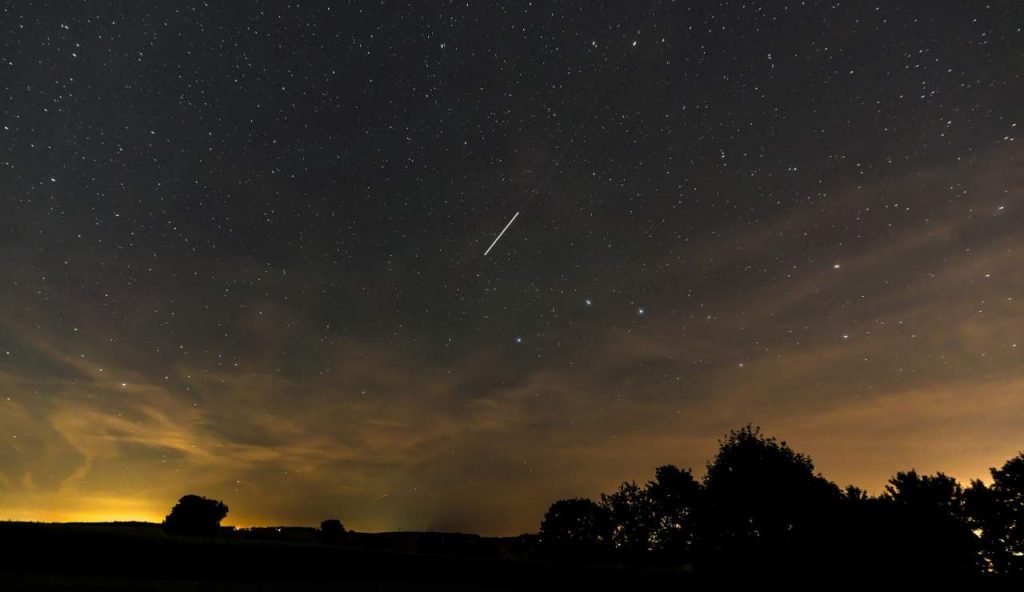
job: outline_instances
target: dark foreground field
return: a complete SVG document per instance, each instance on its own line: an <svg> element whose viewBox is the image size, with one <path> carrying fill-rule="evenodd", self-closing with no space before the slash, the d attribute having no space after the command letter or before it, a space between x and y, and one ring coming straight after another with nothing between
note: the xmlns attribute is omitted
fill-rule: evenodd
<svg viewBox="0 0 1024 592"><path fill-rule="evenodd" d="M0 522L0 590L383 590L484 590L558 588L615 588L626 589L675 583L685 579L685 574L672 570L555 564L516 558L516 540L430 533L351 534L339 545L319 542L313 529L263 529L229 532L217 538L170 537L153 524L49 524Z"/></svg>

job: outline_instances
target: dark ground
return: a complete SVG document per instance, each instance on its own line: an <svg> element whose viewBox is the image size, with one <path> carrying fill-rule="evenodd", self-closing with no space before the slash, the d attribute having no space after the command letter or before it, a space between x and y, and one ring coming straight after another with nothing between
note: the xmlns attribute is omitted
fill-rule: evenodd
<svg viewBox="0 0 1024 592"><path fill-rule="evenodd" d="M351 533L339 544L320 543L316 529L294 528L229 531L216 538L173 537L152 524L49 524L0 522L0 590L252 590L465 590L617 588L624 589L679 583L687 574L671 570L558 564L518 558L523 540L440 533Z"/></svg>

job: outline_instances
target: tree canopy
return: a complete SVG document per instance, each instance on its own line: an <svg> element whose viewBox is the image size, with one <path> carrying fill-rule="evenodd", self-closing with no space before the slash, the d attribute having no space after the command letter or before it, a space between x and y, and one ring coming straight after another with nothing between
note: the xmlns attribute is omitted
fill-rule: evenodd
<svg viewBox="0 0 1024 592"><path fill-rule="evenodd" d="M216 535L219 531L221 521L227 516L228 508L223 502L191 494L182 497L172 509L170 513L163 522L164 529L171 534L197 536L202 535L209 536Z"/></svg>
<svg viewBox="0 0 1024 592"><path fill-rule="evenodd" d="M992 485L987 487L981 481L974 481L965 493L965 509L973 527L981 531L980 544L986 568L998 573L1024 575L1024 452L1007 461L1000 469L991 468Z"/></svg>
<svg viewBox="0 0 1024 592"><path fill-rule="evenodd" d="M966 489L946 473L921 474L913 469L895 474L877 497L851 484L843 489L816 472L812 459L749 424L724 436L702 479L672 465L658 467L652 480L643 485L630 481L594 500L577 498L558 501L551 505L541 525L540 542L553 556L600 561L610 558L622 563L675 565L713 572L745 567L766 570L820 570L853 569L878 573L896 571L959 574L979 573L1022 574L1024 565L1024 452L991 471L991 486L976 480Z"/></svg>

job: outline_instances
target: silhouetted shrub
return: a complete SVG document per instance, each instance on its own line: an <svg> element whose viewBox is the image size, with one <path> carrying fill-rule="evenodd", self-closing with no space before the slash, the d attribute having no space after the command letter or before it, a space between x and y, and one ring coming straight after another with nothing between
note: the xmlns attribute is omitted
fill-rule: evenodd
<svg viewBox="0 0 1024 592"><path fill-rule="evenodd" d="M551 505L544 517L540 527L539 542L548 556L577 560L598 560L610 546L612 537L610 516L608 510L588 499L568 499L557 501Z"/></svg>
<svg viewBox="0 0 1024 592"><path fill-rule="evenodd" d="M342 540L346 531L339 519L328 519L321 522L320 527L320 533L322 541L329 543L336 543Z"/></svg>
<svg viewBox="0 0 1024 592"><path fill-rule="evenodd" d="M223 502L195 495L184 495L178 502L163 522L164 529L171 534L197 536L213 536L217 534L220 528L220 522L227 516L228 508Z"/></svg>

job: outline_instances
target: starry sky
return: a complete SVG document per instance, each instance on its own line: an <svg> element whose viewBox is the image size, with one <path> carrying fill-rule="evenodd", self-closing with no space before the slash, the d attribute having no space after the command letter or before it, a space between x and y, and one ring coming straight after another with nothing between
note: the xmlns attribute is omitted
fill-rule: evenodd
<svg viewBox="0 0 1024 592"><path fill-rule="evenodd" d="M963 480L980 477L1024 447L1024 151L1024 6L1020 2L688 1L568 2L209 2L7 2L0 16L0 518L43 520L160 520L183 493L223 498L235 525L312 524L334 516L356 530L430 529L505 534L534 531L551 501L609 491L624 479L646 480L661 463L702 469L726 431L752 422L811 456L826 477L876 492L898 470L945 471ZM517 211L521 214L485 258L484 251Z"/></svg>

